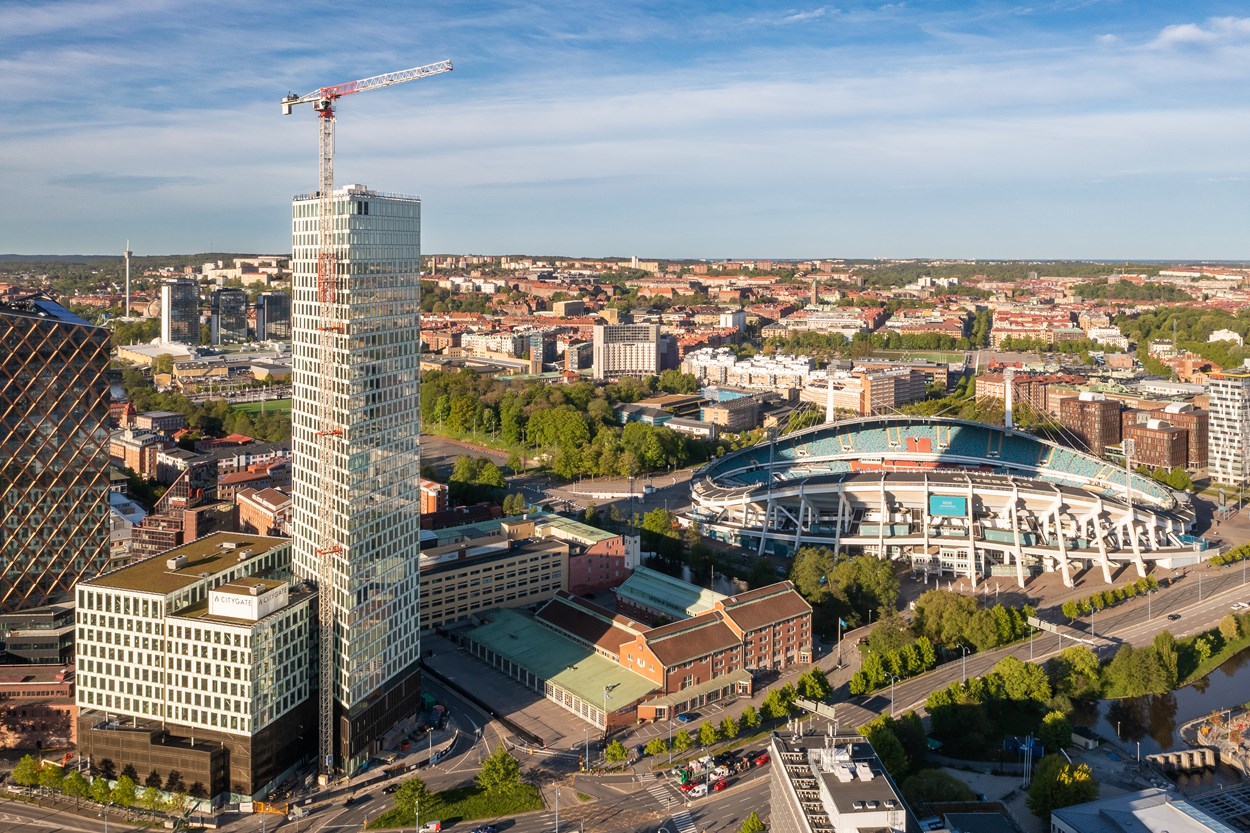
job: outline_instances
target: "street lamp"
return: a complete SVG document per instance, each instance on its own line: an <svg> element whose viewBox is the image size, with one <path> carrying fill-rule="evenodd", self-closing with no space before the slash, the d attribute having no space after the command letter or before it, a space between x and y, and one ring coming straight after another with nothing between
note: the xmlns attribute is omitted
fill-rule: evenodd
<svg viewBox="0 0 1250 833"><path fill-rule="evenodd" d="M962 670L962 682L966 684L966 657L968 653L968 649L966 645L961 645L962 656L961 660Z"/></svg>
<svg viewBox="0 0 1250 833"><path fill-rule="evenodd" d="M891 675L890 714L892 719L895 715L895 682L900 678L896 675Z"/></svg>

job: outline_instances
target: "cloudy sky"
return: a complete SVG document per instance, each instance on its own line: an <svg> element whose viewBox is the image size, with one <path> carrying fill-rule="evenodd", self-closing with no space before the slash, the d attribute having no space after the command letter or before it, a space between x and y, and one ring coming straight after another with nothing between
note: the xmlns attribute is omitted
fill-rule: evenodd
<svg viewBox="0 0 1250 833"><path fill-rule="evenodd" d="M0 72L8 101L0 127L0 253L100 253L120 251L128 237L137 253L289 250L289 198L316 188L316 119L308 106L284 118L277 103L283 95L451 57L456 71L383 91L345 98L339 106L337 180L424 197L423 251L672 257L912 257L1250 259L1250 21L1245 3L1072 0L807 4L628 0L453 0L449 2L278 0L4 0L0 5Z"/></svg>

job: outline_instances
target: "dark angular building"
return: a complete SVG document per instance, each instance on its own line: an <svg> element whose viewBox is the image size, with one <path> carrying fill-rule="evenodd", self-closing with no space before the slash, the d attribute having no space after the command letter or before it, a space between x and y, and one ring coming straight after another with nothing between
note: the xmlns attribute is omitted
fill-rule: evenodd
<svg viewBox="0 0 1250 833"><path fill-rule="evenodd" d="M0 304L0 458L3 462L3 477L0 481L0 519L5 533L0 538L0 614L69 599L79 579L95 577L107 567L110 547L108 409L109 332L86 322L46 296L36 295Z"/></svg>
<svg viewBox="0 0 1250 833"><path fill-rule="evenodd" d="M291 295L281 292L261 293L256 302L256 323L255 336L257 341L282 341L291 339Z"/></svg>

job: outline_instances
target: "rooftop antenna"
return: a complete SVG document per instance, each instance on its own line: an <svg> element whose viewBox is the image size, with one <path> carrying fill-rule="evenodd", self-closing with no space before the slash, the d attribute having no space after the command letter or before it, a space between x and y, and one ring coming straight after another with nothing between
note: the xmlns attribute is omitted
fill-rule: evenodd
<svg viewBox="0 0 1250 833"><path fill-rule="evenodd" d="M131 319L131 294L130 263L131 257L133 253L130 247L130 241L127 240L124 253L125 267L125 320Z"/></svg>

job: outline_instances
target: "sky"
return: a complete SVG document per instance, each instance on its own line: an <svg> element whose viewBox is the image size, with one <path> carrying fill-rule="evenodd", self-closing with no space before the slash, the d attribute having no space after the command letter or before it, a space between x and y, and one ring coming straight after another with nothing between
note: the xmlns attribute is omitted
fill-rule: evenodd
<svg viewBox="0 0 1250 833"><path fill-rule="evenodd" d="M423 252L672 258L908 257L1235 260L1250 259L1250 19L1246 3L1067 0L1007 2L657 2L634 0L286 2L279 0L0 0L0 71L7 98L0 138L0 253L121 253L128 238L136 254L290 251L289 199L317 188L317 124L310 106L281 116L281 96L450 58L455 71L339 101L335 181L423 197Z"/></svg>

